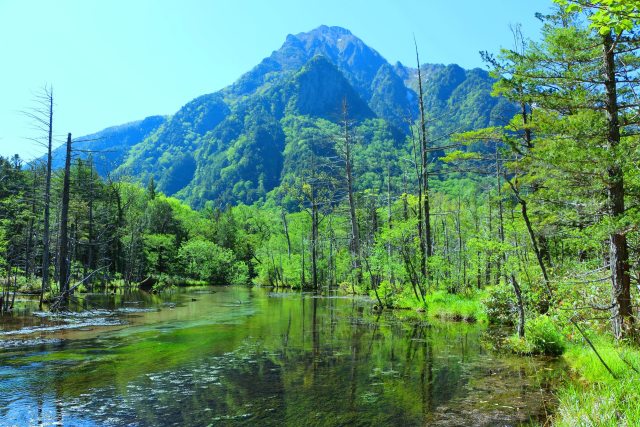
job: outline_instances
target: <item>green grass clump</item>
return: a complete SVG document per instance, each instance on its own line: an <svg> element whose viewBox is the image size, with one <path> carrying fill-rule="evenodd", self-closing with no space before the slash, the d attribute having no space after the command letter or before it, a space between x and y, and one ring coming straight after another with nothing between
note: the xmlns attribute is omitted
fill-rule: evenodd
<svg viewBox="0 0 640 427"><path fill-rule="evenodd" d="M640 426L640 362L640 349L617 344L603 338L598 338L593 342L598 351L615 376L611 375L586 343L577 344L570 347L563 357L569 365L573 376L558 392L559 405L554 424L560 426Z"/></svg>
<svg viewBox="0 0 640 427"><path fill-rule="evenodd" d="M532 343L527 339L518 337L516 333L507 338L504 344L507 349L512 352L519 355L532 355L537 353Z"/></svg>
<svg viewBox="0 0 640 427"><path fill-rule="evenodd" d="M443 290L434 291L425 295L424 300L417 298L413 290L408 286L399 290L384 281L377 290L378 296L381 300L384 307L400 309L410 309L428 312L428 317L450 321L463 321L471 323L480 322L488 322L485 307L482 301L487 294L480 292L453 294ZM371 290L370 295L372 299L377 300L375 293Z"/></svg>
<svg viewBox="0 0 640 427"><path fill-rule="evenodd" d="M513 352L517 354L530 355L536 354L540 355L559 356L563 354L566 348L566 340L554 322L549 316L542 315L530 320L525 325L525 337L521 338L516 335L511 336L507 339L506 346Z"/></svg>
<svg viewBox="0 0 640 427"><path fill-rule="evenodd" d="M444 320L465 321L470 323L479 322L486 322L487 318L484 305L481 303L482 296L479 292L471 295L457 294L451 294L444 291L437 291L429 294L425 298L429 316Z"/></svg>

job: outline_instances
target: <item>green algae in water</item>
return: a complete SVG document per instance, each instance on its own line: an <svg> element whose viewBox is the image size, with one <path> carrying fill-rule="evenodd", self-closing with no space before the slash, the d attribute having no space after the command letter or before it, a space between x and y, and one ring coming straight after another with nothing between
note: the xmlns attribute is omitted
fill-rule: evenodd
<svg viewBox="0 0 640 427"><path fill-rule="evenodd" d="M214 294L191 290L152 302L161 309L122 318L130 324L114 329L96 329L92 331L62 331L46 335L50 339L62 339L55 344L0 352L0 417L11 425L51 424L59 420L70 425L174 425L178 426L247 425L468 425L516 424L544 419L550 406L555 362L534 358L518 358L491 353L481 343L484 330L480 325L429 323L424 319L400 320L392 313L373 314L370 301L358 298L318 298L308 294L272 294L262 289L218 288ZM167 299L176 304L175 309L161 306Z"/></svg>

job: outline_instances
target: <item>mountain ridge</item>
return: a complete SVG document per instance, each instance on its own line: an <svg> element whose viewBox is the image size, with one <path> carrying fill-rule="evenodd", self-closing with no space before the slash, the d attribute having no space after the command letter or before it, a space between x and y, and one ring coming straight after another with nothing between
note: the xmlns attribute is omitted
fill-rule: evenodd
<svg viewBox="0 0 640 427"><path fill-rule="evenodd" d="M309 32L287 36L282 46L230 85L216 92L198 97L188 102L172 116L151 122L156 126L141 133L122 136L126 143L117 143L118 137L111 130L111 139L118 154L108 156L110 164L103 164L98 171L145 182L153 176L160 191L183 198L194 206L202 206L210 200L220 204L250 203L262 199L282 182L287 155L286 146L301 135L286 133L293 129L302 132L340 122L342 99L348 100L350 118L379 130L377 134L362 128L365 146L401 147L409 130L409 121L417 116L416 70L397 62L393 65L348 30L340 27L321 26ZM485 70L465 70L457 65L427 64L421 67L424 74L425 104L431 117L430 135L445 135L454 130L490 125L500 117L494 110L509 109L505 101L489 96L493 81ZM286 127L295 117L311 119L306 128ZM391 142L373 141L381 135ZM113 127L92 135L99 136ZM61 150L57 150L54 157L60 158Z"/></svg>

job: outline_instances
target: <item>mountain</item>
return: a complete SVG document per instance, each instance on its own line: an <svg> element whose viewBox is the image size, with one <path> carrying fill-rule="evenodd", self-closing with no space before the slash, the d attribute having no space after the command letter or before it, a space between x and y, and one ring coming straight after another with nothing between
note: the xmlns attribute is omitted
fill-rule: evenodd
<svg viewBox="0 0 640 427"><path fill-rule="evenodd" d="M379 159L384 158L398 177L403 166L399 159L408 155L409 118L417 118L417 70L398 63L391 65L377 52L347 30L339 27L321 26L309 32L287 36L283 45L228 87L192 100L170 117L151 117L142 121L107 129L82 139L95 139L75 147L107 152L98 168L101 174L111 173L144 182L153 175L159 190L186 200L197 208L210 201L220 205L252 202L263 199L286 179L301 173L312 153L335 156L335 140L339 137L344 103L359 140L355 161L361 181L375 189L384 174ZM458 65L421 65L424 76L425 105L429 116L429 134L441 144L449 133L506 122L515 112L514 107L503 99L490 97L493 80L481 69L465 70ZM59 149L54 155L58 162L62 154Z"/></svg>
<svg viewBox="0 0 640 427"><path fill-rule="evenodd" d="M97 171L100 175L105 176L123 163L131 148L143 141L165 123L166 118L161 116L152 116L141 120L107 128L97 133L75 138L74 149L79 153L79 157L86 158L91 155ZM61 146L54 150L52 158L52 168L57 169L64 168L65 159L65 147Z"/></svg>
<svg viewBox="0 0 640 427"><path fill-rule="evenodd" d="M296 72L315 56L322 56L334 64L364 101L368 103L376 114L397 126L404 127L404 120L407 112L415 109L415 105L410 103L411 95L398 75L394 73L385 59L376 51L368 46L348 30L338 27L323 26L306 33L288 35L282 47L273 53L252 70L241 77L238 81L228 88L228 93L238 96L249 95L263 85L276 84ZM387 89L392 96L379 96Z"/></svg>

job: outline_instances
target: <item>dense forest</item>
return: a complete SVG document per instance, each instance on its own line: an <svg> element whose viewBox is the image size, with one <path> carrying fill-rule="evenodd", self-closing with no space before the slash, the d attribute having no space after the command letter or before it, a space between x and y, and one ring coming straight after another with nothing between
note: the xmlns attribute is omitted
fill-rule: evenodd
<svg viewBox="0 0 640 427"><path fill-rule="evenodd" d="M52 129L55 121L54 94L48 87L29 114L43 132L39 137L49 155L28 164L17 157L0 160L0 252L3 313L13 310L16 293L34 293L52 309L63 309L80 293L138 287L152 291L192 284L254 285L368 295L375 301L374 310L413 308L440 319L510 325L514 332L502 345L519 354L564 355L580 381L561 392L556 424L633 425L640 422L640 413L635 406L640 365L637 322L640 282L638 95L640 60L640 2L622 0L558 1L554 14L540 15L542 33L533 41L513 27L514 45L497 53L481 53L491 73L448 66L392 66L370 48L364 61L375 66L359 68L333 51L332 32L367 47L345 30L323 27L315 33L289 37L283 47L226 90L196 99L171 117L155 117L75 140L70 133L66 145L52 151Z"/></svg>

